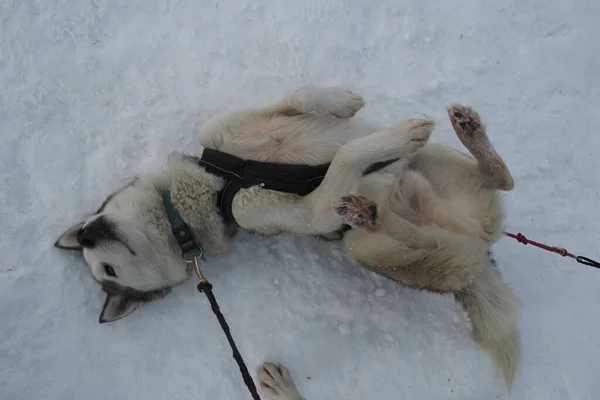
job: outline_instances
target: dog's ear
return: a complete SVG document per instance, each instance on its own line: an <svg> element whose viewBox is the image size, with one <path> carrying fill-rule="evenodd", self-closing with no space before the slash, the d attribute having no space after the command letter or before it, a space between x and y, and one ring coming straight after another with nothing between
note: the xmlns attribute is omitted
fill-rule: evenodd
<svg viewBox="0 0 600 400"><path fill-rule="evenodd" d="M100 323L112 322L123 318L129 315L137 308L144 304L145 302L141 300L131 298L124 294L108 294L99 318Z"/></svg>
<svg viewBox="0 0 600 400"><path fill-rule="evenodd" d="M77 234L84 224L84 222L82 222L70 228L61 235L55 243L54 246L61 249L68 250L72 250L81 251L83 247L78 243L77 238Z"/></svg>

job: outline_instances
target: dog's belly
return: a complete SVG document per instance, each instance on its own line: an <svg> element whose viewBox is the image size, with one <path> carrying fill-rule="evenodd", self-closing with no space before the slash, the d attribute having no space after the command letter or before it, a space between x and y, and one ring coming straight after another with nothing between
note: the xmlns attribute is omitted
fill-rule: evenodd
<svg viewBox="0 0 600 400"><path fill-rule="evenodd" d="M394 173L379 172L362 178L359 185L357 193L387 207L398 216L418 226L437 226L454 232L489 240L491 235L486 229L486 219L490 217L487 207L482 205L478 195L461 191L454 192L450 191L441 196L435 189L429 192L410 192L410 195L399 195L397 181L401 178Z"/></svg>

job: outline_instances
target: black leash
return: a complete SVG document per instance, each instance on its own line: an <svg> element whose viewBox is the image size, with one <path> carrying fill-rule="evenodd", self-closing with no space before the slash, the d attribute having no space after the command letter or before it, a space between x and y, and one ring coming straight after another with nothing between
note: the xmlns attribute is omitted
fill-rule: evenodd
<svg viewBox="0 0 600 400"><path fill-rule="evenodd" d="M217 318L225 334L233 352L233 357L237 363L244 381L254 400L261 400L258 393L252 378L231 334L230 329L223 315L220 310L218 303L212 291L212 285L203 275L199 267L198 258L194 256L194 266L198 279L197 290L204 293L209 300L213 313Z"/></svg>
<svg viewBox="0 0 600 400"><path fill-rule="evenodd" d="M257 389L231 334L230 329L221 311L217 301L212 291L212 285L203 275L200 269L199 263L199 259L205 260L201 246L195 241L190 228L183 220L181 216L177 211L171 199L170 192L166 191L162 195L164 208L172 228L172 232L178 244L182 251L182 258L186 263L193 264L195 272L198 278L197 291L205 293L210 303L213 312L217 318L223 331L224 331L233 353L233 357L237 363L244 381L254 400L261 400L257 392Z"/></svg>

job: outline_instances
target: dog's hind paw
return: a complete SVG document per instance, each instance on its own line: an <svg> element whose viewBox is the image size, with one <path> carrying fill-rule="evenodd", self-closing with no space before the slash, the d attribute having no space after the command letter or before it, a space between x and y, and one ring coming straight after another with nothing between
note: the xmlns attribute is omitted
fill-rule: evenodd
<svg viewBox="0 0 600 400"><path fill-rule="evenodd" d="M454 130L461 140L472 140L481 132L485 132L485 127L478 113L471 107L465 106L458 104L454 104L448 108L448 114Z"/></svg>
<svg viewBox="0 0 600 400"><path fill-rule="evenodd" d="M344 196L333 204L334 211L339 215L341 215L346 223L354 227L358 227L371 230L376 228L379 224L378 211L376 203L362 196L353 194L349 194L348 196Z"/></svg>
<svg viewBox="0 0 600 400"><path fill-rule="evenodd" d="M325 115L329 115L336 118L343 119L347 119L353 117L365 104L362 96L344 88L334 87L317 87L307 86L296 90L290 97L292 105L303 113L314 112Z"/></svg>
<svg viewBox="0 0 600 400"><path fill-rule="evenodd" d="M258 373L259 383L264 392L266 397L272 400L303 400L298 391L294 383L288 370L283 365L276 363L264 362L258 369Z"/></svg>

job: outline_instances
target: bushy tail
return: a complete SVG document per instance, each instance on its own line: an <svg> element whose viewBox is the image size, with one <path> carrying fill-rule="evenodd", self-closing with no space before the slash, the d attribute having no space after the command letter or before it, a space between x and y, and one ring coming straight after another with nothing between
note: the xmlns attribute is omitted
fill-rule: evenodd
<svg viewBox="0 0 600 400"><path fill-rule="evenodd" d="M501 279L496 269L494 260L491 259L482 266L482 271L469 287L455 294L456 300L463 305L472 323L474 338L491 356L494 362L503 374L505 382L509 390L518 371L521 357L520 350L520 335L517 324L519 300L511 289Z"/></svg>

